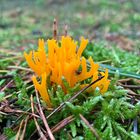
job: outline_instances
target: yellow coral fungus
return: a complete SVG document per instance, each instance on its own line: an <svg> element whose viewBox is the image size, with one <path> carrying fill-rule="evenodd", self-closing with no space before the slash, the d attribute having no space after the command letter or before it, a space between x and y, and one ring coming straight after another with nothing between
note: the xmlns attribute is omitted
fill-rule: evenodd
<svg viewBox="0 0 140 140"><path fill-rule="evenodd" d="M44 40L39 39L39 46L37 51L32 51L28 53L30 54L24 53L24 55L28 64L31 68L38 76L42 78L42 80L41 84L39 84L34 75L32 79L36 89L38 90L43 100L50 106L51 104L47 90L47 86L46 79L49 74L50 80L53 84L54 83L61 85L64 89L64 86L62 81L62 77L65 77L70 86L71 87L72 87L77 83L87 79L91 77L92 81L97 80L99 75L104 75L104 78L99 81L92 86L93 90L94 89L99 86L101 93L102 93L106 92L108 88L109 83L108 76L108 72L106 69L105 73L101 72L98 71L99 65L94 63L93 59L90 56L88 60L81 56L88 42L89 41L81 37L81 42L80 46L77 51L77 44L71 37L67 36L66 37L62 36L62 38L60 42L55 41L57 40L52 39L47 41L48 47L48 53L45 52L45 49ZM90 69L88 71L87 68L87 62L85 61L89 61L90 65ZM81 71L79 72L78 72L80 67L81 67Z"/></svg>
<svg viewBox="0 0 140 140"><path fill-rule="evenodd" d="M35 76L32 77L33 82L35 87L39 92L42 98L46 103L47 101L48 106L51 106L51 101L50 103L49 95L47 91L47 84L46 83L47 77L46 73L43 73L41 76L42 80L41 84L38 83Z"/></svg>

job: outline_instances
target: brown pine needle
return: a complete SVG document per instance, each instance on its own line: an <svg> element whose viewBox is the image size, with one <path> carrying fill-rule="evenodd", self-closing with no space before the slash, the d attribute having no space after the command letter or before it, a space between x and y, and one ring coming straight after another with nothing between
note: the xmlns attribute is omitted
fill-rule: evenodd
<svg viewBox="0 0 140 140"><path fill-rule="evenodd" d="M11 94L6 96L2 99L4 100L13 96L13 94ZM31 85L27 87L26 90L27 90L33 87L35 85ZM18 91L18 92L15 93L17 94L22 93L20 92L22 91Z"/></svg>
<svg viewBox="0 0 140 140"><path fill-rule="evenodd" d="M119 85L125 88L134 89L140 89L140 85L131 85L123 84L120 82L118 82L118 86Z"/></svg>
<svg viewBox="0 0 140 140"><path fill-rule="evenodd" d="M6 91L6 88L10 87L8 86L12 84L11 83L13 82L13 80L9 80L11 81L7 83L0 91L3 92L5 89Z"/></svg>
<svg viewBox="0 0 140 140"><path fill-rule="evenodd" d="M57 132L58 131L70 123L74 120L75 120L75 119L72 115L68 117L61 121L57 124L51 129L53 133Z"/></svg>
<svg viewBox="0 0 140 140"><path fill-rule="evenodd" d="M4 79L13 78L13 75L2 75L4 76L0 76L0 80Z"/></svg>
<svg viewBox="0 0 140 140"><path fill-rule="evenodd" d="M51 131L51 129L50 129L44 114L42 109L41 106L39 99L38 93L36 89L35 92L36 90L36 95L39 109L40 115L44 124L50 138L50 140L55 140L55 139Z"/></svg>
<svg viewBox="0 0 140 140"><path fill-rule="evenodd" d="M20 133L24 120L22 120L19 127L18 132L17 132L15 140L18 140L20 136Z"/></svg>
<svg viewBox="0 0 140 140"><path fill-rule="evenodd" d="M42 140L47 140L47 139L41 130L40 126L39 126L37 121L35 117L33 116L36 127L40 136ZM33 97L32 94L30 98L31 102L32 113L35 114L34 109Z"/></svg>
<svg viewBox="0 0 140 140"><path fill-rule="evenodd" d="M22 67L20 66L8 66L9 69L15 69L22 70L26 71L33 72L31 69Z"/></svg>
<svg viewBox="0 0 140 140"><path fill-rule="evenodd" d="M130 94L132 96L140 97L140 94L135 93L135 92L130 89L127 89L129 95Z"/></svg>
<svg viewBox="0 0 140 140"><path fill-rule="evenodd" d="M29 116L27 116L25 122L22 134L21 135L20 140L24 140L24 136L26 131L27 121L28 123Z"/></svg>
<svg viewBox="0 0 140 140"><path fill-rule="evenodd" d="M20 58L23 58L23 56L20 55L16 56L8 57L1 59L1 62L12 60Z"/></svg>
<svg viewBox="0 0 140 140"><path fill-rule="evenodd" d="M79 115L82 120L89 128L95 136L97 139L98 140L102 140L99 136L97 132L96 131L93 126L90 125L90 124L85 117L81 114Z"/></svg>

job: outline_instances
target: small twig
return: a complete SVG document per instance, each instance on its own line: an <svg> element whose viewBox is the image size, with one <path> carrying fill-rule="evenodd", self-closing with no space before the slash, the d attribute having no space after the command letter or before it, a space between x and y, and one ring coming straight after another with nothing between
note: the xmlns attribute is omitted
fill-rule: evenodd
<svg viewBox="0 0 140 140"><path fill-rule="evenodd" d="M90 124L85 117L81 114L79 115L82 120L90 129L97 139L98 140L102 140L99 136L94 127L90 125Z"/></svg>
<svg viewBox="0 0 140 140"><path fill-rule="evenodd" d="M130 99L134 98L133 96L129 95L127 95L128 99ZM139 100L135 98L135 99L134 100L138 102L139 102Z"/></svg>
<svg viewBox="0 0 140 140"><path fill-rule="evenodd" d="M1 62L7 61L19 58L23 58L24 57L20 55L18 56L8 57L4 59L5 58L1 59Z"/></svg>
<svg viewBox="0 0 140 140"><path fill-rule="evenodd" d="M42 119L46 129L51 140L55 140L55 139L51 131L51 129L50 129L44 114L42 109L41 106L39 99L38 93L36 89L35 92L36 90L36 95L39 109L40 115Z"/></svg>
<svg viewBox="0 0 140 140"><path fill-rule="evenodd" d="M6 84L0 91L2 92L7 88L10 86L13 81L12 79L11 81Z"/></svg>
<svg viewBox="0 0 140 140"><path fill-rule="evenodd" d="M75 120L74 116L72 115L68 117L61 121L52 128L51 129L51 130L53 134L57 132L63 128L74 120ZM44 135L47 137L48 137L48 134Z"/></svg>
<svg viewBox="0 0 140 140"><path fill-rule="evenodd" d="M40 136L42 140L47 140L45 136L41 130L35 117L33 117L34 119L35 124ZM35 114L34 109L33 96L31 94L31 99L30 97L31 103L32 113Z"/></svg>
<svg viewBox="0 0 140 140"><path fill-rule="evenodd" d="M118 82L119 85L125 88L136 89L140 89L140 86L136 85L126 85L119 83Z"/></svg>
<svg viewBox="0 0 140 140"><path fill-rule="evenodd" d="M15 140L18 140L20 136L20 133L24 120L22 120L19 127L18 132L17 132Z"/></svg>
<svg viewBox="0 0 140 140"><path fill-rule="evenodd" d="M4 100L13 96L13 94L11 94L6 96L2 99ZM27 90L33 87L35 85L31 85L27 87L26 90ZM17 94L21 93L21 89L20 91L16 92L16 94Z"/></svg>
<svg viewBox="0 0 140 140"><path fill-rule="evenodd" d="M131 80L133 79L131 78L127 78L125 79L119 79L118 82L122 82L121 83L130 81Z"/></svg>
<svg viewBox="0 0 140 140"><path fill-rule="evenodd" d="M8 107L12 104L16 102L18 99L17 98L10 100L10 101L5 103L4 101L4 105L3 103L0 107L0 111L3 110L4 110L4 108L8 106Z"/></svg>
<svg viewBox="0 0 140 140"><path fill-rule="evenodd" d="M74 120L75 120L75 119L72 115L68 117L61 121L52 128L51 127L52 133L54 133L58 131L70 123Z"/></svg>
<svg viewBox="0 0 140 140"><path fill-rule="evenodd" d="M8 106L10 105L4 105L0 107L0 111L4 111L2 112L6 113L4 112L9 113L14 113L12 114L19 113L17 114L22 113L24 115L25 114L33 116L37 118L40 118L40 116L36 115L36 114L25 111L12 109ZM8 114L7 113L7 115L8 115Z"/></svg>
<svg viewBox="0 0 140 140"><path fill-rule="evenodd" d="M129 89L127 89L128 93L129 94L133 96L135 96L140 97L140 94L138 94L133 91Z"/></svg>
<svg viewBox="0 0 140 140"><path fill-rule="evenodd" d="M53 37L56 41L57 39L57 23L56 19L54 19L53 26Z"/></svg>
<svg viewBox="0 0 140 140"><path fill-rule="evenodd" d="M15 110L14 114L15 113L21 113L26 114L34 116L33 117L39 118L41 117L33 113L27 112L27 111Z"/></svg>
<svg viewBox="0 0 140 140"><path fill-rule="evenodd" d="M37 115L29 112L27 112L31 110L31 108L27 109L26 111L23 111L28 113L24 113L19 116L11 125L11 126L8 127L13 128L16 123L25 115L28 114L26 115L31 115L31 117L30 118L34 116L35 117L39 118L41 117Z"/></svg>
<svg viewBox="0 0 140 140"><path fill-rule="evenodd" d="M85 91L94 84L99 81L103 78L105 77L103 76L100 77L96 80L91 83L87 86L82 89L78 92L75 93L74 96L73 95L70 99L69 98L66 102L70 102L78 96L83 92ZM65 102L64 102L62 103L53 111L47 116L47 120L49 118L55 113L61 110L61 109L65 104Z"/></svg>
<svg viewBox="0 0 140 140"><path fill-rule="evenodd" d="M9 78L13 78L13 75L3 75L5 76L0 76L0 80Z"/></svg>
<svg viewBox="0 0 140 140"><path fill-rule="evenodd" d="M24 140L24 137L26 129L27 124L29 117L30 116L27 116L25 122L22 134L21 135L20 140Z"/></svg>

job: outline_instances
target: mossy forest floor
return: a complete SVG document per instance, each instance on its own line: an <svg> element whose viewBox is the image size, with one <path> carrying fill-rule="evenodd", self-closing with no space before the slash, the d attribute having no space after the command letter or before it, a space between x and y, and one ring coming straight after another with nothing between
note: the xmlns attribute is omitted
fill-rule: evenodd
<svg viewBox="0 0 140 140"><path fill-rule="evenodd" d="M53 135L56 140L130 140L140 140L140 8L139 10L140 4L139 0L66 0L0 0L0 140L29 140L40 140L49 139L53 140ZM87 58L91 55L95 62L100 64L101 68L109 68L109 78L111 82L108 90L103 96L98 89L91 93L82 92L79 96L68 102L67 100L72 97L79 89L78 85L71 89L64 80L70 94L64 95L64 93L60 86L56 86L56 92L54 93L51 86L49 91L52 96L53 108L47 108L44 102L36 96L34 88L31 79L33 73L28 67L23 54L24 51L28 51L34 48L36 49L38 38L43 38L46 40L52 37L52 26L54 18L57 18L58 24L59 38L64 34L64 27L66 23L68 26L68 34L73 37L74 40L79 40L81 36L87 37L90 41L83 54ZM61 103L65 105L58 110L60 111L52 113L54 109L60 106ZM47 129L43 122L46 121L51 129ZM40 112L43 111L45 119ZM52 133L52 137L50 136L48 132ZM51 113L53 114L49 117L48 117Z"/></svg>

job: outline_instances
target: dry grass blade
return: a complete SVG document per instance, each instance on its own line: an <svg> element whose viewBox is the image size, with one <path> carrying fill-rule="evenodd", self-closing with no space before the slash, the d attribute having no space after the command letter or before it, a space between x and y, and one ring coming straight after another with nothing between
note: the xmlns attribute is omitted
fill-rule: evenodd
<svg viewBox="0 0 140 140"><path fill-rule="evenodd" d="M0 73L9 73L11 71L7 70L0 70Z"/></svg>
<svg viewBox="0 0 140 140"><path fill-rule="evenodd" d="M140 97L140 94L138 94L133 91L129 89L126 90L128 90L128 94L132 95L133 96Z"/></svg>
<svg viewBox="0 0 140 140"><path fill-rule="evenodd" d="M125 88L136 89L140 89L140 86L136 85L126 85L119 83L117 84Z"/></svg>
<svg viewBox="0 0 140 140"><path fill-rule="evenodd" d="M58 131L73 121L75 119L72 115L68 117L61 121L57 124L51 129L53 133L54 133Z"/></svg>
<svg viewBox="0 0 140 140"><path fill-rule="evenodd" d="M139 102L139 100L130 95L127 95L128 99L131 99L129 100L133 99L137 102Z"/></svg>
<svg viewBox="0 0 140 140"><path fill-rule="evenodd" d="M0 49L0 53L3 53L4 54L18 56L16 55L20 56L22 54L18 52L13 51L15 52L11 51L13 50Z"/></svg>
<svg viewBox="0 0 140 140"><path fill-rule="evenodd" d="M23 56L20 55L16 56L8 57L1 59L1 62L6 61L17 59L23 58Z"/></svg>
<svg viewBox="0 0 140 140"><path fill-rule="evenodd" d="M119 79L118 82L122 82L121 83L130 81L131 80L133 79L131 78L127 78L125 79Z"/></svg>
<svg viewBox="0 0 140 140"><path fill-rule="evenodd" d="M25 122L22 134L21 135L20 140L24 140L24 137L26 129L27 124L29 117L30 116L27 116Z"/></svg>
<svg viewBox="0 0 140 140"><path fill-rule="evenodd" d="M20 132L23 125L24 120L22 120L19 127L18 132L17 132L15 140L18 140L20 136Z"/></svg>
<svg viewBox="0 0 140 140"><path fill-rule="evenodd" d="M6 84L0 91L3 92L6 88L10 87L8 86L12 84L11 83L14 81L12 80Z"/></svg>
<svg viewBox="0 0 140 140"><path fill-rule="evenodd" d="M79 115L82 120L90 129L95 136L97 140L102 140L99 136L95 129L94 130L93 126L91 126L89 122L88 122L86 118L84 118L84 116L80 114L81 115Z"/></svg>
<svg viewBox="0 0 140 140"><path fill-rule="evenodd" d="M14 95L12 94L6 96L2 99L5 100L8 98L12 97ZM33 87L35 85L31 85L27 87L26 90L27 90ZM22 91L18 91L18 92L15 93L17 94L22 93L20 92Z"/></svg>
<svg viewBox="0 0 140 140"><path fill-rule="evenodd" d="M78 96L83 92L85 91L94 84L99 81L103 78L105 77L103 76L100 77L96 80L91 83L87 86L83 88L78 92L73 95L75 96L73 96L65 102L69 102L70 102ZM56 109L47 116L47 120L49 118L55 113L61 110L62 108L65 104L65 103L64 101L63 103L59 105Z"/></svg>
<svg viewBox="0 0 140 140"><path fill-rule="evenodd" d="M39 134L42 140L47 140L45 136L41 130L39 125L38 125L37 121L35 117L33 117L34 119L35 124ZM32 113L35 114L34 109L33 96L31 94L31 99L30 97L31 103Z"/></svg>
<svg viewBox="0 0 140 140"><path fill-rule="evenodd" d="M2 75L4 76L0 76L0 80L4 79L13 78L13 75Z"/></svg>
<svg viewBox="0 0 140 140"><path fill-rule="evenodd" d="M8 66L9 69L17 69L26 71L33 72L31 69L22 67L20 66Z"/></svg>
<svg viewBox="0 0 140 140"><path fill-rule="evenodd" d="M51 131L51 129L50 129L44 114L42 109L41 106L39 99L38 93L36 89L35 92L36 90L36 95L39 109L40 115L42 119L46 129L50 138L50 140L55 140L55 139Z"/></svg>

